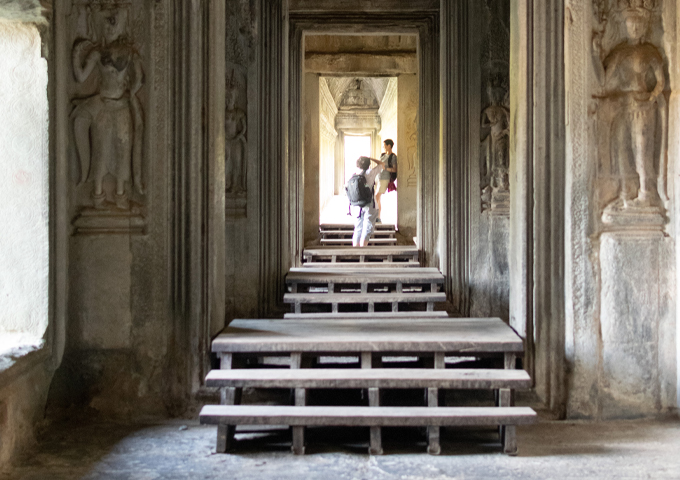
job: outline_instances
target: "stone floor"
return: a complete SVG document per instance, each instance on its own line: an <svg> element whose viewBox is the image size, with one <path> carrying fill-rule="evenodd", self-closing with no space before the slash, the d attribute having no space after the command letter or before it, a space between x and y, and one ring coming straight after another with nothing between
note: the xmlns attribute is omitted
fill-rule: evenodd
<svg viewBox="0 0 680 480"><path fill-rule="evenodd" d="M215 428L199 426L196 422L169 421L145 425L130 425L95 423L54 427L45 435L36 454L25 459L24 464L0 478L30 480L100 479L152 480L157 479L275 479L279 480L394 479L494 479L505 478L528 479L680 479L680 420L662 421L634 421L601 423L555 422L544 421L534 426L521 428L518 433L520 454L517 458L502 455L493 431L446 431L443 454L435 458L424 453L425 444L418 442L420 432L416 430L395 430L385 432L385 456L369 457L366 453L367 432L357 429L341 429L331 432L312 431L309 435L308 455L296 457L288 452L288 431L260 434L242 434L236 454L214 455Z"/></svg>

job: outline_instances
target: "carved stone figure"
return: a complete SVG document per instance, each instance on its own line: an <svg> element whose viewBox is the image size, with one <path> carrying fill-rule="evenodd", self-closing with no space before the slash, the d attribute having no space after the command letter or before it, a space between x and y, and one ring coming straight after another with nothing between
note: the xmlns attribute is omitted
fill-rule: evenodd
<svg viewBox="0 0 680 480"><path fill-rule="evenodd" d="M490 205L492 209L499 207L504 208L509 201L509 108L504 104L507 96L507 91L502 84L500 79L488 83L488 95L491 103L482 113L482 132L489 132L484 140L486 147L482 169L483 184L482 197L483 203Z"/></svg>
<svg viewBox="0 0 680 480"><path fill-rule="evenodd" d="M666 101L663 93L665 88L664 61L661 53L656 46L643 40L650 27L653 5L652 0L625 0L619 2L626 39L605 54L602 47L602 32L595 32L593 44L595 72L600 82L600 90L595 96L600 102L600 108L609 110L608 121L609 151L600 154L610 155L613 169L618 171L620 181L618 197L604 209L604 222L614 214L663 212L661 194L665 195L665 188L656 186L663 183L667 126ZM657 139L663 137L661 147L657 148ZM656 156L657 149L660 155Z"/></svg>
<svg viewBox="0 0 680 480"><path fill-rule="evenodd" d="M226 181L226 192L234 194L245 194L247 189L246 133L247 127L246 113L235 105L239 92L238 88L234 81L234 77L232 73L232 77L227 86L226 93L225 134L225 159Z"/></svg>
<svg viewBox="0 0 680 480"><path fill-rule="evenodd" d="M71 115L74 140L80 166L80 184L91 179L94 184L92 196L94 208L105 208L106 195L103 188L103 180L108 174L115 178L115 205L120 209L130 209L125 183L132 180L137 191L143 194L142 175L142 142L144 125L142 108L137 95L143 83L143 72L140 56L127 31L130 2L119 0L92 0L87 9L91 38L77 40L73 48L72 59L75 78L80 83L84 83L96 72L99 78L97 93L89 97L73 100L76 106Z"/></svg>

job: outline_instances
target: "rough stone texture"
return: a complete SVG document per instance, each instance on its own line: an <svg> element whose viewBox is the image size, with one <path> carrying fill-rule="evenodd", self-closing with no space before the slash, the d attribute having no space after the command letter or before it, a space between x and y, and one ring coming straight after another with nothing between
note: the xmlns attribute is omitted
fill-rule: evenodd
<svg viewBox="0 0 680 480"><path fill-rule="evenodd" d="M46 362L38 362L22 370L21 375L10 380L4 375L0 377L4 383L0 388L0 472L9 466L22 454L34 446L36 438L35 433L35 427L43 420L47 394L52 377L53 371Z"/></svg>
<svg viewBox="0 0 680 480"><path fill-rule="evenodd" d="M491 431L443 430L442 435L442 456L426 455L424 439L416 430L404 429L383 432L385 456L368 456L365 452L369 432L362 429L336 429L327 433L309 428L305 458L296 457L289 452L290 432L280 430L262 438L257 435L238 436L237 454L214 455L215 427L201 427L194 421L176 421L150 425L76 424L57 426L42 439L40 452L25 459L25 463L7 475L6 480L69 480L149 478L178 479L234 477L245 480L275 479L279 480L318 479L414 480L419 479L500 478L517 479L576 478L591 480L630 478L675 479L680 468L677 452L680 441L680 424L675 420L664 422L619 422L599 423L548 422L517 428L519 457L509 457L501 453L497 432Z"/></svg>
<svg viewBox="0 0 680 480"><path fill-rule="evenodd" d="M665 273L664 260L669 252L666 243L661 235L632 237L625 234L603 234L600 246L600 259L602 263L602 299L601 312L603 388L602 417L636 416L674 410L676 403L675 393L676 365L674 360L669 361L665 353L675 349L675 323L672 306L673 293Z"/></svg>
<svg viewBox="0 0 680 480"><path fill-rule="evenodd" d="M0 0L0 18L11 20L38 24L40 25L48 23L44 15L45 12L43 6L46 2L39 0Z"/></svg>
<svg viewBox="0 0 680 480"><path fill-rule="evenodd" d="M566 359L569 366L567 414L574 417L622 417L657 414L677 407L677 318L674 286L676 254L673 214L673 189L666 186L666 177L671 178L676 165L665 164L666 100L671 93L662 62L675 62L676 50L663 51L675 29L662 26L675 24L676 4L668 1L626 6L638 8L619 10L609 1L573 1L568 2L565 46L567 97L567 208L565 213L567 254L565 267L566 297ZM633 49L643 62L637 67L649 72L647 83L634 86L641 102L625 103L627 84L612 82L614 78L627 78L632 66L617 59L627 47ZM642 35L640 44L633 38Z"/></svg>

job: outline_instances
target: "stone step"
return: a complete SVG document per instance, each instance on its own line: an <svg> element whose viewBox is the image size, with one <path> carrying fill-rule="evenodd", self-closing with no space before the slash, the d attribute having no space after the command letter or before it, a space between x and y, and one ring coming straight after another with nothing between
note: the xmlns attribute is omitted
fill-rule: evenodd
<svg viewBox="0 0 680 480"><path fill-rule="evenodd" d="M319 231L322 232L331 230L345 230L354 231L354 224L323 224L319 225ZM396 229L395 224L391 224L375 223L375 230L390 230L395 231Z"/></svg>
<svg viewBox="0 0 680 480"><path fill-rule="evenodd" d="M212 351L218 353L245 353L249 354L266 353L289 354L293 352L310 353L393 352L417 354L428 354L442 352L448 355L503 354L519 355L524 351L523 341L512 329L499 318L395 319L339 319L327 319L322 322L314 320L293 320L283 319L261 320L240 319L232 321L212 342Z"/></svg>
<svg viewBox="0 0 680 480"><path fill-rule="evenodd" d="M386 262L361 262L356 261L352 262L308 261L302 264L302 269L352 269L356 270L360 266L362 273L365 269L406 268L418 268L422 266L418 260L408 260L410 261Z"/></svg>
<svg viewBox="0 0 680 480"><path fill-rule="evenodd" d="M352 246L352 238L323 238L319 241L322 245L343 246ZM391 237L393 238L375 238L373 237L369 239L369 245L396 245L398 239Z"/></svg>
<svg viewBox="0 0 680 480"><path fill-rule="evenodd" d="M367 272L364 268L324 268L315 269L307 267L291 269L286 276L286 282L290 284L295 283L305 283L322 284L331 282L356 284L367 283L390 283L415 284L444 283L445 277L435 268L405 268L373 269Z"/></svg>
<svg viewBox="0 0 680 480"><path fill-rule="evenodd" d="M370 319L409 319L415 321L420 321L423 319L449 318L449 314L445 311L412 311L410 312L404 311L402 312L374 312L370 313ZM368 314L365 312L340 312L338 313L286 313L283 318L287 319L310 320L355 319L366 319Z"/></svg>
<svg viewBox="0 0 680 480"><path fill-rule="evenodd" d="M370 272L366 271L365 265L350 264L339 264L332 266L326 266L317 268L306 266L298 267L294 267L289 270L289 274L294 273L300 273L307 274L311 273L328 274L343 274L362 275L384 274L388 275L405 274L411 275L426 274L437 274L441 275L440 271L436 268L428 267L404 267L403 271L399 272L400 264L393 265L393 264L386 265L374 264L373 268Z"/></svg>
<svg viewBox="0 0 680 480"><path fill-rule="evenodd" d="M251 369L213 370L208 373L206 380L206 387L267 388L386 388L390 389L413 388L471 389L531 389L531 378L525 370L482 369L433 369L411 368L363 369L345 369L307 368L286 370L280 369Z"/></svg>
<svg viewBox="0 0 680 480"><path fill-rule="evenodd" d="M332 262L356 262L360 263L379 262L396 263L402 261L419 261L419 252L416 246L371 246L358 248L346 247L323 247L307 248L303 251L303 256L306 262L318 261L322 259Z"/></svg>
<svg viewBox="0 0 680 480"><path fill-rule="evenodd" d="M242 405L205 405L200 412L200 423L215 425L278 425L301 426L377 426L381 427L402 426L489 426L533 424L536 420L536 412L528 407L356 407L334 406L286 406Z"/></svg>
<svg viewBox="0 0 680 480"><path fill-rule="evenodd" d="M416 292L412 293L305 293L288 293L284 294L284 302L291 304L370 304L393 303L421 303L446 302L446 295L444 292Z"/></svg>
<svg viewBox="0 0 680 480"><path fill-rule="evenodd" d="M351 238L354 232L352 228L352 230L324 230L320 233L326 238L333 236L339 236L347 238ZM384 230L377 230L372 233L373 237L378 237L393 236L397 235L395 230L382 229Z"/></svg>

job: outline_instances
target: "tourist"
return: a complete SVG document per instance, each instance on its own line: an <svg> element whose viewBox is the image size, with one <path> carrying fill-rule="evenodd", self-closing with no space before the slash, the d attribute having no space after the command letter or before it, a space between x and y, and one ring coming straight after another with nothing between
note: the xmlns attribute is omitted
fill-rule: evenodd
<svg viewBox="0 0 680 480"><path fill-rule="evenodd" d="M377 222L381 224L381 196L388 191L396 190L393 183L397 176L397 155L392 152L394 144L393 140L387 139L383 142L385 151L381 156L380 162L381 160L385 167L379 177L379 187L375 197L378 214ZM392 187L388 189L389 184L392 183Z"/></svg>
<svg viewBox="0 0 680 480"><path fill-rule="evenodd" d="M346 189L350 203L350 213L354 218L355 227L353 237L353 246L367 247L370 237L374 230L375 223L378 216L378 211L373 194L373 188L377 176L383 171L385 164L380 160L373 160L378 164L369 170L372 158L367 157L360 157L357 161L357 172L347 183Z"/></svg>

